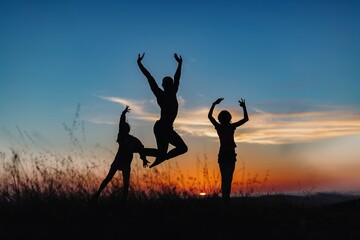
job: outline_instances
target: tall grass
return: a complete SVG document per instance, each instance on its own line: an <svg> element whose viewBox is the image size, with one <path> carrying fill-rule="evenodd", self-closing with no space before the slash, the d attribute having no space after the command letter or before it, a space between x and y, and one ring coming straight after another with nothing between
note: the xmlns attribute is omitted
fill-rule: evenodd
<svg viewBox="0 0 360 240"><path fill-rule="evenodd" d="M234 194L238 196L244 197L248 197L258 195L270 194L275 192L275 191L274 187L270 192L267 187L267 183L269 178L269 171L267 171L264 177L260 178L258 174L256 174L252 175L251 173L246 171L246 166L243 160L241 162L237 164L241 164L240 171L240 175L241 175L240 179L235 179L233 185L236 190Z"/></svg>
<svg viewBox="0 0 360 240"><path fill-rule="evenodd" d="M64 130L69 138L70 148L66 151L50 150L41 145L29 134L18 127L18 146L0 152L0 200L7 202L20 201L28 199L76 198L81 199L88 199L95 191L107 173L109 166L109 159L113 159L116 150L111 150L99 144L92 148L87 147L86 138L85 123L80 118L80 105L78 105L71 125L63 123ZM182 171L176 161L166 162L154 170L145 169L141 166L138 155L134 155L131 174L130 191L130 198L137 199L179 198L200 197L198 193L205 193L210 197L218 196L220 191L220 174L218 170L210 170L206 153L202 158L198 157L194 159L201 168L201 176L189 176ZM246 172L245 166L242 162L241 179L234 179L233 192L235 196L251 196L263 190L268 178L268 174L261 181L257 175L252 176ZM122 181L122 175L117 173L102 194L103 197L121 197Z"/></svg>
<svg viewBox="0 0 360 240"><path fill-rule="evenodd" d="M220 175L218 169L211 169L206 155L194 158L202 173L198 176L191 176L184 173L176 161L165 162L155 169L144 169L136 154L132 166L129 201L124 206L117 201L122 198L122 175L118 173L102 193L101 202L94 207L93 203L86 204L107 173L110 164L116 152L99 144L91 148L87 147L85 133L85 125L79 116L80 106L78 106L73 122L69 125L63 124L70 143L70 149L66 151L49 150L35 141L30 134L18 128L17 147L0 150L0 225L1 239L15 239L34 238L38 239L59 238L63 239L76 238L99 238L113 239L121 237L125 239L237 239L241 238L250 239L274 238L279 239L359 239L359 200L346 205L336 205L317 209L313 205L303 204L303 200L311 203L310 198L288 198L280 196L266 198L248 198L266 193L269 172L263 177L247 171L244 161L238 161L238 173L233 183L233 195L238 197L229 205L217 200L220 190ZM199 200L201 192L207 193L209 197ZM305 194L311 194L313 189L305 190ZM160 200L162 204L152 204Z"/></svg>

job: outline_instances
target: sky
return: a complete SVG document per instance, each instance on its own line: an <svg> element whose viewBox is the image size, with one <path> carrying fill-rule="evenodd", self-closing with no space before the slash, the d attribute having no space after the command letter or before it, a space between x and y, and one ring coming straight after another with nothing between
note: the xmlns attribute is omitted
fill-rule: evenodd
<svg viewBox="0 0 360 240"><path fill-rule="evenodd" d="M173 160L186 172L199 175L198 159L205 160L214 171L218 171L217 156L219 144L216 132L206 117L212 102L222 96L225 100L215 108L214 117L224 108L231 112L234 120L243 118L242 111L237 102L241 97L246 100L250 121L238 128L235 135L237 156L236 177L245 169L248 176L269 176L269 184L280 190L294 191L312 187L320 191L360 191L360 50L360 3L356 1L229 1L78 1L4 1L0 2L0 152L20 148L23 140L36 142L29 149L43 148L60 150L69 148L69 130L76 120L80 127L76 128L88 148L97 151L94 147L101 145L115 152L119 117L126 104L132 108L127 119L131 126L131 134L138 137L148 147L156 147L152 128L159 115L159 108L145 78L136 65L138 53L145 53L143 63L159 84L164 76L173 76L177 66L173 53L183 56L183 65L178 96L180 107L174 127L188 144L189 152ZM104 156L108 169L114 156Z"/></svg>

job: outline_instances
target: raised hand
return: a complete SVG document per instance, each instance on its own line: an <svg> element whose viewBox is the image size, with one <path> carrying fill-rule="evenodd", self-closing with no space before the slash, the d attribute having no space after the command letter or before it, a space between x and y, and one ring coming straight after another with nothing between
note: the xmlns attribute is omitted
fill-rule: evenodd
<svg viewBox="0 0 360 240"><path fill-rule="evenodd" d="M245 103L245 99L240 98L242 99L240 100L238 100L240 107L244 107L243 108L246 106Z"/></svg>
<svg viewBox="0 0 360 240"><path fill-rule="evenodd" d="M143 161L143 167L146 168L150 162L145 158L141 160Z"/></svg>
<svg viewBox="0 0 360 240"><path fill-rule="evenodd" d="M216 104L215 105L220 103L224 98L222 97L220 98L219 98L212 104Z"/></svg>
<svg viewBox="0 0 360 240"><path fill-rule="evenodd" d="M141 62L144 57L145 53L141 54L143 55L139 54L138 53L138 57L137 62L140 63L141 63Z"/></svg>
<svg viewBox="0 0 360 240"><path fill-rule="evenodd" d="M178 56L175 52L174 57L178 63L182 63L182 59L181 55Z"/></svg>
<svg viewBox="0 0 360 240"><path fill-rule="evenodd" d="M123 111L124 114L128 113L128 111L129 113L131 109L130 109L128 105L127 105L125 109Z"/></svg>

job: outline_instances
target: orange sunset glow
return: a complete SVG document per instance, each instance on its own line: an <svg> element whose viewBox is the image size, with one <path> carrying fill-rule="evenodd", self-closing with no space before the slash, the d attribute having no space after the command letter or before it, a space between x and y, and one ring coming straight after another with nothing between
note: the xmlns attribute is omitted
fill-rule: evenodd
<svg viewBox="0 0 360 240"><path fill-rule="evenodd" d="M294 192L313 191L358 192L360 188L360 152L359 48L357 4L326 3L255 3L247 2L163 4L140 1L135 4L109 1L109 4L92 3L85 7L80 3L40 3L2 3L2 29L0 65L1 92L0 111L0 176L3 189L9 184L31 183L40 185L52 180L62 187L76 191L75 185L91 193L107 174L118 149L117 138L120 116L127 105L130 109L125 118L130 126L130 134L139 139L146 148L157 148L154 125L161 115L158 99L149 85L147 71L161 90L164 76L178 79L173 129L188 147L187 151L153 168L143 168L139 154L135 153L131 166L130 187L145 191L166 186L179 192L204 193L220 193L220 172L218 157L220 144L217 131L208 117L209 109L217 98L224 98L213 110L214 120L222 110L228 110L232 116L232 124L245 117L238 100L245 99L249 120L237 128L234 134L236 161L233 179L232 194L271 192ZM115 173L116 181L111 182L112 186L121 186L122 173ZM154 163L156 157L148 156L149 165Z"/></svg>

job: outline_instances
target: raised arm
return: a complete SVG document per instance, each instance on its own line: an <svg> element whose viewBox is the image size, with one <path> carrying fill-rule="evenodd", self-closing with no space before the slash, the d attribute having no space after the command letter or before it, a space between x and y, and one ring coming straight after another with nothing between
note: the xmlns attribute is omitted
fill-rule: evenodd
<svg viewBox="0 0 360 240"><path fill-rule="evenodd" d="M182 59L181 55L178 56L175 52L174 57L178 63L178 66L174 76L174 87L176 93L178 90L178 88L180 80L182 64Z"/></svg>
<svg viewBox="0 0 360 240"><path fill-rule="evenodd" d="M133 140L134 138L134 145L135 149L134 147L135 152L139 153L140 157L140 158L143 162L143 166L144 168L147 167L150 162L146 159L146 149L145 149L143 144L142 143L138 138L134 137Z"/></svg>
<svg viewBox="0 0 360 240"><path fill-rule="evenodd" d="M243 108L243 112L244 116L243 119L239 120L239 121L234 123L235 126L237 127L242 125L248 121L249 120L247 111L245 101L245 99L240 98L242 99L238 101L240 106L241 107Z"/></svg>
<svg viewBox="0 0 360 240"><path fill-rule="evenodd" d="M126 126L126 113L130 111L129 106L126 106L126 107L123 111L120 118L119 125L119 131L117 137L117 141L118 143L122 142L124 138L127 134L129 129L128 130L128 126Z"/></svg>
<svg viewBox="0 0 360 240"><path fill-rule="evenodd" d="M219 124L214 118L212 115L213 115L213 112L215 105L219 104L224 98L219 98L214 102L213 102L209 111L208 116L209 119L211 123L215 126Z"/></svg>
<svg viewBox="0 0 360 240"><path fill-rule="evenodd" d="M137 63L141 71L145 76L147 79L151 89L155 96L158 96L159 92L161 92L161 90L158 86L155 80L148 70L143 66L142 61L143 58L145 53L141 54L143 55L138 54L138 56Z"/></svg>
<svg viewBox="0 0 360 240"><path fill-rule="evenodd" d="M120 118L119 125L119 130L121 131L123 129L126 122L126 113L129 112L130 112L131 108L130 110L128 104L125 109L123 111Z"/></svg>

